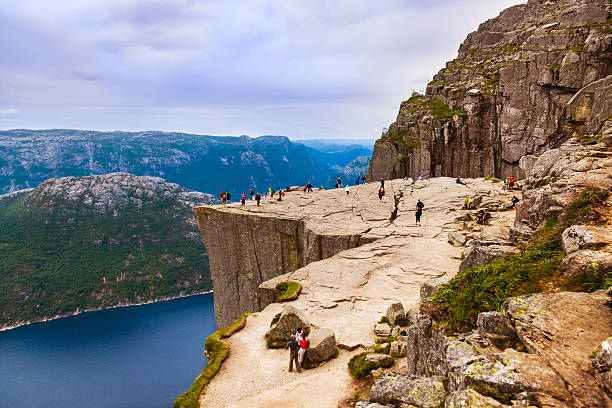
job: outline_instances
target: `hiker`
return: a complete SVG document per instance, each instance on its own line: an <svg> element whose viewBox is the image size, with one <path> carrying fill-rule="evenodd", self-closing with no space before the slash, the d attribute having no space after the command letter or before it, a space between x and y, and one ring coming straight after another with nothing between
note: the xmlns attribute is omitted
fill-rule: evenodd
<svg viewBox="0 0 612 408"><path fill-rule="evenodd" d="M282 196L283 198L284 194L280 186L278 188L278 197L277 201L280 202L282 201Z"/></svg>
<svg viewBox="0 0 612 408"><path fill-rule="evenodd" d="M253 200L254 192L252 188L249 188L250 199Z"/></svg>
<svg viewBox="0 0 612 408"><path fill-rule="evenodd" d="M365 176L362 176L361 181L362 179L362 184L365 184Z"/></svg>
<svg viewBox="0 0 612 408"><path fill-rule="evenodd" d="M382 199L383 195L382 190L384 189L380 188L378 192L379 202L380 203L382 203Z"/></svg>
<svg viewBox="0 0 612 408"><path fill-rule="evenodd" d="M457 177L456 182L457 184L466 185L466 183L462 181L460 177Z"/></svg>
<svg viewBox="0 0 612 408"><path fill-rule="evenodd" d="M288 184L286 190L288 192L292 191L291 190L291 188Z"/></svg>
<svg viewBox="0 0 612 408"><path fill-rule="evenodd" d="M472 202L473 200L468 196L467 195L464 202L464 206L463 208L468 210L472 209Z"/></svg>
<svg viewBox="0 0 612 408"><path fill-rule="evenodd" d="M504 181L504 185L503 190L508 191L509 191L509 177L507 177Z"/></svg>
<svg viewBox="0 0 612 408"><path fill-rule="evenodd" d="M381 188L384 189L384 180L382 177L380 180Z"/></svg>
<svg viewBox="0 0 612 408"><path fill-rule="evenodd" d="M299 342L300 346L300 348L298 352L298 361L301 367L303 363L304 356L308 347L309 347L309 340L308 338L305 334Z"/></svg>
<svg viewBox="0 0 612 408"><path fill-rule="evenodd" d="M309 181L307 184L307 192L310 193L312 192L312 183Z"/></svg>
<svg viewBox="0 0 612 408"><path fill-rule="evenodd" d="M247 193L243 192L241 198L241 205L244 206L246 201L246 194Z"/></svg>
<svg viewBox="0 0 612 408"><path fill-rule="evenodd" d="M360 183L360 176L357 176L355 183L355 184L357 187Z"/></svg>
<svg viewBox="0 0 612 408"><path fill-rule="evenodd" d="M339 176L337 179L337 188L340 187L345 187L342 184L341 178Z"/></svg>
<svg viewBox="0 0 612 408"><path fill-rule="evenodd" d="M269 193L269 197L271 201L272 197L273 199L274 191L270 185L268 191Z"/></svg>
<svg viewBox="0 0 612 408"><path fill-rule="evenodd" d="M230 194L229 190L226 190L226 203L228 203L229 205L230 201Z"/></svg>
<svg viewBox="0 0 612 408"><path fill-rule="evenodd" d="M424 204L419 198L416 205L417 209L415 213L416 220L416 224L420 225L421 223L421 218L422 212L424 208Z"/></svg>
<svg viewBox="0 0 612 408"><path fill-rule="evenodd" d="M296 371L301 374L301 368L300 364L298 360L298 352L300 348L300 345L293 334L290 339L285 348L286 349L290 349L289 373L293 371L293 364L295 360Z"/></svg>
<svg viewBox="0 0 612 408"><path fill-rule="evenodd" d="M348 184L345 188L346 195L348 196L349 194L349 188Z"/></svg>
<svg viewBox="0 0 612 408"><path fill-rule="evenodd" d="M303 329L300 327L298 327L294 336L297 341L301 341L302 339L303 333Z"/></svg>
<svg viewBox="0 0 612 408"><path fill-rule="evenodd" d="M417 180L422 181L423 179L423 177L419 175Z"/></svg>
<svg viewBox="0 0 612 408"><path fill-rule="evenodd" d="M508 186L509 190L507 191L513 191L516 180L514 177L510 177L508 180Z"/></svg>
<svg viewBox="0 0 612 408"><path fill-rule="evenodd" d="M382 198L382 202L385 203L386 203L386 192L384 188L381 188Z"/></svg>
<svg viewBox="0 0 612 408"><path fill-rule="evenodd" d="M260 205L261 197L259 193L260 192L258 192L255 197L256 203L257 201L257 206L259 207Z"/></svg>
<svg viewBox="0 0 612 408"><path fill-rule="evenodd" d="M403 181L408 181L408 177L406 176L404 176Z"/></svg>
<svg viewBox="0 0 612 408"><path fill-rule="evenodd" d="M516 206L515 205L521 200L519 198L514 195L513 196L511 200L511 205L507 208L512 209Z"/></svg>
<svg viewBox="0 0 612 408"><path fill-rule="evenodd" d="M477 224L484 224L484 219L485 211L484 209L480 209L478 212L477 220Z"/></svg>
<svg viewBox="0 0 612 408"><path fill-rule="evenodd" d="M220 194L220 197L222 204L225 204L225 191L222 190Z"/></svg>

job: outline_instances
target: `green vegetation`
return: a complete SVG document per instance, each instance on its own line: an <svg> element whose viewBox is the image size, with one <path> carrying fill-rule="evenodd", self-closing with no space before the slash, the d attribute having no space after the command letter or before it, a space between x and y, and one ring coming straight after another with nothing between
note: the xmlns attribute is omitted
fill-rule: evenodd
<svg viewBox="0 0 612 408"><path fill-rule="evenodd" d="M204 389L220 369L223 362L227 357L229 353L229 348L228 344L219 339L227 337L244 327L249 313L245 313L227 327L216 332L207 337L205 344L205 350L208 355L208 364L196 379L190 388L176 399L172 408L199 408L199 397L204 393Z"/></svg>
<svg viewBox="0 0 612 408"><path fill-rule="evenodd" d="M464 116L468 114L462 110L453 110L447 105L437 98L433 98L428 100L422 96L413 96L407 101L415 105L409 109L413 111L425 110L432 114L436 119L449 120L456 116Z"/></svg>
<svg viewBox="0 0 612 408"><path fill-rule="evenodd" d="M271 321L270 326L268 327L272 327L275 324L280 320L281 313L280 312L276 314Z"/></svg>
<svg viewBox="0 0 612 408"><path fill-rule="evenodd" d="M286 302L296 300L300 293L302 288L300 283L295 281L286 281L277 284L275 288L283 292L276 302Z"/></svg>
<svg viewBox="0 0 612 408"><path fill-rule="evenodd" d="M384 343L380 344L376 344L374 347L374 352L377 353L388 354L390 353L391 343Z"/></svg>
<svg viewBox="0 0 612 408"><path fill-rule="evenodd" d="M571 51L578 52L582 52L584 51L585 43L583 43L575 47L571 48Z"/></svg>
<svg viewBox="0 0 612 408"><path fill-rule="evenodd" d="M388 323L388 319L387 319L386 315L383 315L379 321L379 323Z"/></svg>
<svg viewBox="0 0 612 408"><path fill-rule="evenodd" d="M378 338L376 339L376 343L379 344L383 344L390 343L396 340L396 336L388 336L390 337Z"/></svg>
<svg viewBox="0 0 612 408"><path fill-rule="evenodd" d="M131 205L100 215L79 202L64 201L56 197L51 201L38 196L35 191L0 200L0 308L0 326L57 316L90 309L110 307L122 303L136 303L204 292L212 288L207 257L202 243L185 238L188 233L198 237L199 232L196 226L187 221L195 216L189 207L180 205L173 199L153 198L139 206Z"/></svg>
<svg viewBox="0 0 612 408"><path fill-rule="evenodd" d="M489 75L487 80L485 81L484 85L490 88L496 88L499 84L501 79L500 75L497 71L495 74Z"/></svg>
<svg viewBox="0 0 612 408"><path fill-rule="evenodd" d="M561 234L568 227L583 219L588 218L593 206L601 205L608 195L608 191L591 190L584 192L569 206L561 217L550 218L546 223L534 236L531 242L518 253L480 267L472 267L460 272L448 283L441 285L434 297L430 300L432 311L442 328L455 332L463 332L475 328L477 314L485 311L500 310L503 303L509 297L548 290L553 286L588 291L609 287L612 283L611 276L595 267L579 281L568 282L560 284L558 279L562 259L565 255L561 243Z"/></svg>
<svg viewBox="0 0 612 408"><path fill-rule="evenodd" d="M554 70L559 69L562 67L562 64L560 63L556 64L549 64L548 67L550 70Z"/></svg>
<svg viewBox="0 0 612 408"><path fill-rule="evenodd" d="M501 179L494 177L487 176L483 178L486 180L488 180L494 182L501 182Z"/></svg>
<svg viewBox="0 0 612 408"><path fill-rule="evenodd" d="M356 378L360 379L368 375L371 371L382 367L386 368L391 367L395 363L395 359L386 360L380 363L374 362L365 362L366 355L372 354L368 352L363 352L352 357L348 364L349 370L351 374Z"/></svg>

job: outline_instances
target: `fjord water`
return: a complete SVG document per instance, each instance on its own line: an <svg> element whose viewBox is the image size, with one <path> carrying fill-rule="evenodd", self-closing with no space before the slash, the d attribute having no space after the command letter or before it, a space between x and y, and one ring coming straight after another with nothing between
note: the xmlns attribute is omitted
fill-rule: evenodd
<svg viewBox="0 0 612 408"><path fill-rule="evenodd" d="M75 316L31 325L0 333L0 406L15 408L59 407L66 408L86 407L93 408L169 408L177 396L186 390L206 364L203 354L204 339L216 329L213 308L213 293L145 305L90 312Z"/></svg>

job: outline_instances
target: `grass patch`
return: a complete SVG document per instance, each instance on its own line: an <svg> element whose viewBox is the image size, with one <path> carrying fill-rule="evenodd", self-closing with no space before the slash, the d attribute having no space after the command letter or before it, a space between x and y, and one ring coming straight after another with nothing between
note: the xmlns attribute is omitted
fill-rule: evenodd
<svg viewBox="0 0 612 408"><path fill-rule="evenodd" d="M396 336L389 336L391 337L381 338L377 338L376 341L377 344L381 344L390 343L396 340Z"/></svg>
<svg viewBox="0 0 612 408"><path fill-rule="evenodd" d="M283 292L276 302L286 302L296 300L300 293L302 288L300 283L295 281L285 281L280 283L276 285L276 289L280 290Z"/></svg>
<svg viewBox="0 0 612 408"><path fill-rule="evenodd" d="M484 85L490 88L495 88L499 85L500 81L501 78L499 73L495 73L489 76L489 78L485 81Z"/></svg>
<svg viewBox="0 0 612 408"><path fill-rule="evenodd" d="M374 352L379 353L385 354L389 354L390 353L391 343L384 343L382 344L376 344L374 347Z"/></svg>
<svg viewBox="0 0 612 408"><path fill-rule="evenodd" d="M379 323L383 324L386 323L388 324L389 323L387 318L386 315L383 315L379 321Z"/></svg>
<svg viewBox="0 0 612 408"><path fill-rule="evenodd" d="M220 369L223 362L229 354L229 345L220 339L228 337L245 326L249 313L245 313L227 327L219 330L207 337L205 344L205 350L209 355L208 363L206 367L200 374L189 389L175 400L172 408L199 408L199 398L203 393L205 388Z"/></svg>
<svg viewBox="0 0 612 408"><path fill-rule="evenodd" d="M449 120L456 116L467 116L466 112L462 110L453 110L447 105L437 98L433 98L428 100L423 96L414 96L405 101L414 105L408 109L414 111L426 110L433 115L435 119Z"/></svg>
<svg viewBox="0 0 612 408"><path fill-rule="evenodd" d="M585 43L584 43L572 48L571 47L571 51L578 52L582 52L584 51Z"/></svg>
<svg viewBox="0 0 612 408"><path fill-rule="evenodd" d="M484 178L484 179L489 181L496 182L501 182L501 179L495 177L491 177L487 176L485 177Z"/></svg>
<svg viewBox="0 0 612 408"><path fill-rule="evenodd" d="M281 312L280 312L276 314L271 321L270 326L271 327L275 324L280 320Z"/></svg>
<svg viewBox="0 0 612 408"><path fill-rule="evenodd" d="M504 301L510 297L549 290L553 287L569 288L582 291L592 291L608 287L612 284L609 273L594 270L593 275L585 274L582 282L559 283L559 276L561 269L561 261L565 255L561 242L561 234L565 229L581 220L588 219L593 206L601 205L608 195L608 191L590 190L582 193L565 211L560 217L551 217L534 235L530 243L522 248L521 252L479 267L472 267L460 272L450 281L440 286L438 290L427 306L442 328L450 332L464 332L474 328L478 314L487 311L499 311Z"/></svg>
<svg viewBox="0 0 612 408"><path fill-rule="evenodd" d="M359 379L366 377L371 371L377 369L381 367L388 368L392 366L395 362L394 358L381 362L365 362L366 355L373 354L368 352L363 352L352 357L348 364L349 370L352 376Z"/></svg>
<svg viewBox="0 0 612 408"><path fill-rule="evenodd" d="M600 134L589 134L591 135L586 135L580 136L576 138L577 142L586 145L596 144L601 138L603 136Z"/></svg>

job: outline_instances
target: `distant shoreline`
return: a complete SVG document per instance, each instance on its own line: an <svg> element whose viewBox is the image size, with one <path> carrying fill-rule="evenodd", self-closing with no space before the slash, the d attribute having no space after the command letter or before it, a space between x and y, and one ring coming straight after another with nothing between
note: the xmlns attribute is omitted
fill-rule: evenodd
<svg viewBox="0 0 612 408"><path fill-rule="evenodd" d="M186 295L173 296L160 298L144 302L120 304L112 306L87 309L62 314L51 317L36 319L30 321L20 322L10 326L0 327L0 332L8 331L14 329L24 326L50 321L73 316L89 312L105 310L128 307L138 306L161 302L184 298L206 294L213 293L213 290L198 292Z"/></svg>

